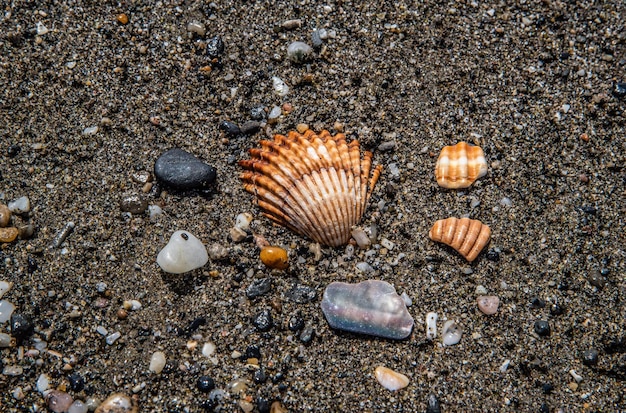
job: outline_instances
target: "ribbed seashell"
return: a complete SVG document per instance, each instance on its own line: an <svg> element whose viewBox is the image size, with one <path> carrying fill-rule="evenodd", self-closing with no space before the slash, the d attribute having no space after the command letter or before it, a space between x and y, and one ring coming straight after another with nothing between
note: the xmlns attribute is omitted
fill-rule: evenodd
<svg viewBox="0 0 626 413"><path fill-rule="evenodd" d="M347 143L344 134L331 135L325 130L318 134L308 130L303 134L293 131L286 136L276 134L273 141L260 141L261 148L250 149L251 159L238 162L246 171L241 174L245 190L253 194L264 215L273 221L321 244L334 247L346 244L350 239L352 227L359 223L382 169L381 164L371 169L372 153L365 151L362 158L357 140Z"/></svg>
<svg viewBox="0 0 626 413"><path fill-rule="evenodd" d="M453 248L463 255L467 261L473 261L488 243L490 239L491 231L489 227L478 220L474 220L467 218L449 218L436 221L429 233L429 237L434 241L445 243Z"/></svg>
<svg viewBox="0 0 626 413"><path fill-rule="evenodd" d="M436 164L435 171L436 178L439 185L446 188L453 189L466 188L472 185L474 181L483 176L487 173L487 166L483 151L480 147L470 145L465 142L460 142L453 146L445 146L442 150Z"/></svg>

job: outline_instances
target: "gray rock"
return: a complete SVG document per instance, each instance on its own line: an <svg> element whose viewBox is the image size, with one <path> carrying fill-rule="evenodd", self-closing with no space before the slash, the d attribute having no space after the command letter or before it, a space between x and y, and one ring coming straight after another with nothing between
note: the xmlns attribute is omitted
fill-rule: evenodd
<svg viewBox="0 0 626 413"><path fill-rule="evenodd" d="M205 188L211 185L216 179L216 169L202 161L191 154L179 148L175 148L164 153L156 160L154 168L154 173L158 180L177 189L196 189Z"/></svg>

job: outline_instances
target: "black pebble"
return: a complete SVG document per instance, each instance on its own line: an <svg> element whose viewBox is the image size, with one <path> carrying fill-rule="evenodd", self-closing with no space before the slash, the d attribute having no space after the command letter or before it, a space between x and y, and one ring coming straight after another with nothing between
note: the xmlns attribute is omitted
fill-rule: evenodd
<svg viewBox="0 0 626 413"><path fill-rule="evenodd" d="M201 391L207 393L214 389L215 387L215 383L213 379L210 377L205 375L200 377L199 377L197 381L197 389Z"/></svg>
<svg viewBox="0 0 626 413"><path fill-rule="evenodd" d="M236 136L240 134L241 132L240 128L235 123L228 121L223 121L219 123L219 128L224 131L227 135L232 136Z"/></svg>
<svg viewBox="0 0 626 413"><path fill-rule="evenodd" d="M542 403L539 410L540 412L541 413L550 413L550 409L548 405L546 403Z"/></svg>
<svg viewBox="0 0 626 413"><path fill-rule="evenodd" d="M68 376L68 380L72 391L79 392L83 390L85 385L85 383L84 379L79 373L75 372Z"/></svg>
<svg viewBox="0 0 626 413"><path fill-rule="evenodd" d="M224 51L225 47L222 39L219 35L212 38L208 39L206 46L206 53L211 59L220 57L220 56Z"/></svg>
<svg viewBox="0 0 626 413"><path fill-rule="evenodd" d="M307 303L315 299L316 295L316 291L312 288L304 285L296 284L289 291L285 293L285 297L290 300L299 304Z"/></svg>
<svg viewBox="0 0 626 413"><path fill-rule="evenodd" d="M204 317L197 317L191 322L187 328L187 333L190 334L194 332L201 326L202 326L206 324L206 318Z"/></svg>
<svg viewBox="0 0 626 413"><path fill-rule="evenodd" d="M272 284L272 280L269 278L264 278L260 279L256 279L250 284L246 290L246 295L249 299L253 299L267 293L271 290Z"/></svg>
<svg viewBox="0 0 626 413"><path fill-rule="evenodd" d="M38 265L36 260L35 259L35 258L29 256L27 259L27 270L29 274L31 274L35 272L38 269Z"/></svg>
<svg viewBox="0 0 626 413"><path fill-rule="evenodd" d="M552 304L550 307L550 313L553 317L554 316L562 315L564 311L563 307L558 304Z"/></svg>
<svg viewBox="0 0 626 413"><path fill-rule="evenodd" d="M590 284L600 290L603 289L606 283L605 277L599 271L594 269L589 274L587 278Z"/></svg>
<svg viewBox="0 0 626 413"><path fill-rule="evenodd" d="M491 261L495 262L499 261L500 257L500 255L498 251L494 249L489 249L486 255L486 258Z"/></svg>
<svg viewBox="0 0 626 413"><path fill-rule="evenodd" d="M597 210L595 207L591 206L583 206L582 205L581 210L585 213L593 215L596 214Z"/></svg>
<svg viewBox="0 0 626 413"><path fill-rule="evenodd" d="M273 325L273 320L270 311L267 309L260 311L253 319L253 324L260 332L265 332L271 329Z"/></svg>
<svg viewBox="0 0 626 413"><path fill-rule="evenodd" d="M267 376L264 370L262 369L258 369L260 370L256 370L253 376L253 379L256 384L262 384L266 382L267 378Z"/></svg>
<svg viewBox="0 0 626 413"><path fill-rule="evenodd" d="M297 331L302 329L304 326L304 320L298 315L294 315L289 319L288 326L289 330L293 331Z"/></svg>
<svg viewBox="0 0 626 413"><path fill-rule="evenodd" d="M261 397L260 396L257 400L257 408L259 412L260 413L270 413L271 411L271 402Z"/></svg>
<svg viewBox="0 0 626 413"><path fill-rule="evenodd" d="M265 119L265 111L263 105L258 107L253 108L250 110L250 114L253 120L260 121L264 119Z"/></svg>
<svg viewBox="0 0 626 413"><path fill-rule="evenodd" d="M19 145L13 144L15 145L10 145L7 149L7 155L12 158L17 156L20 152L21 151L21 147Z"/></svg>
<svg viewBox="0 0 626 413"><path fill-rule="evenodd" d="M554 389L553 385L550 383L546 383L542 385L542 390L544 394L551 394L551 393Z"/></svg>
<svg viewBox="0 0 626 413"><path fill-rule="evenodd" d="M593 366L597 364L598 362L598 351L595 349L590 349L583 352L582 357L583 364L587 366Z"/></svg>
<svg viewBox="0 0 626 413"><path fill-rule="evenodd" d="M548 322L543 320L539 320L535 322L534 327L535 332L540 336L549 336L551 332L550 326Z"/></svg>
<svg viewBox="0 0 626 413"><path fill-rule="evenodd" d="M313 339L315 335L315 330L310 326L306 326L300 335L299 340L305 344L306 344L310 343Z"/></svg>
<svg viewBox="0 0 626 413"><path fill-rule="evenodd" d="M216 179L216 169L202 161L191 154L179 148L175 148L167 151L160 156L155 162L154 171L156 177L164 183L177 189L196 189L205 188L211 185Z"/></svg>
<svg viewBox="0 0 626 413"><path fill-rule="evenodd" d="M245 360L252 358L260 359L261 357L261 353L259 347L256 345L249 345L246 349L245 354L241 357Z"/></svg>
<svg viewBox="0 0 626 413"><path fill-rule="evenodd" d="M33 331L33 326L29 318L22 314L18 313L14 313L11 318L11 332L12 336L19 340L22 340L28 337Z"/></svg>
<svg viewBox="0 0 626 413"><path fill-rule="evenodd" d="M616 82L613 87L612 91L613 95L619 98L625 97L626 95L626 82Z"/></svg>
<svg viewBox="0 0 626 413"><path fill-rule="evenodd" d="M539 298L537 297L535 297L531 299L531 305L530 303L531 308L535 309L544 308L545 306L545 302Z"/></svg>
<svg viewBox="0 0 626 413"><path fill-rule="evenodd" d="M430 394L428 397L426 413L441 413L441 408L437 398L434 394Z"/></svg>
<svg viewBox="0 0 626 413"><path fill-rule="evenodd" d="M277 383L283 380L284 379L284 375L282 372L278 372L272 377L272 381L273 383Z"/></svg>
<svg viewBox="0 0 626 413"><path fill-rule="evenodd" d="M242 133L247 135L251 135L255 133L260 129L261 125L261 123L257 121L250 121L243 123L240 128Z"/></svg>

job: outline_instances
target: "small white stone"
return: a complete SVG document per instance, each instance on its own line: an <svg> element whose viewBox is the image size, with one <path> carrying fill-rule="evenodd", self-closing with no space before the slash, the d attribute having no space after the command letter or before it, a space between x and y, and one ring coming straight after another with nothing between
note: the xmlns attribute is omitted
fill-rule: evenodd
<svg viewBox="0 0 626 413"><path fill-rule="evenodd" d="M67 413L87 413L88 411L88 406L83 402L79 400L75 400L68 410Z"/></svg>
<svg viewBox="0 0 626 413"><path fill-rule="evenodd" d="M191 22L187 24L187 31L194 33L200 36L204 36L206 33L206 27L204 24L197 22Z"/></svg>
<svg viewBox="0 0 626 413"><path fill-rule="evenodd" d="M289 92L289 88L285 83L283 80L278 77L274 76L273 78L272 76L272 83L275 93L282 97L286 96Z"/></svg>
<svg viewBox="0 0 626 413"><path fill-rule="evenodd" d="M359 228L354 228L351 232L352 237L353 237L360 249L365 249L369 248L371 244L371 240L363 229Z"/></svg>
<svg viewBox="0 0 626 413"><path fill-rule="evenodd" d="M171 237L168 243L159 253L157 257L157 264L166 272L176 274L184 273L204 266L208 261L208 254L204 246L201 241L187 231L176 231Z"/></svg>
<svg viewBox="0 0 626 413"><path fill-rule="evenodd" d="M291 43L288 47L287 52L288 58L295 63L300 63L307 59L310 54L311 54L312 50L311 46L305 43L300 41L296 41Z"/></svg>
<svg viewBox="0 0 626 413"><path fill-rule="evenodd" d="M41 22L37 22L36 27L37 36L38 35L44 35L48 33L49 31L49 29Z"/></svg>
<svg viewBox="0 0 626 413"><path fill-rule="evenodd" d="M393 250L393 249L395 245L393 242L385 238L383 238L380 243L383 247L388 249L389 251Z"/></svg>
<svg viewBox="0 0 626 413"><path fill-rule="evenodd" d="M8 203L8 207L11 212L17 214L21 214L29 212L31 207L29 198L25 196L21 197Z"/></svg>
<svg viewBox="0 0 626 413"><path fill-rule="evenodd" d="M426 336L428 340L433 340L436 336L437 329L436 328L436 324L438 317L437 313L433 312L429 312L426 316Z"/></svg>
<svg viewBox="0 0 626 413"><path fill-rule="evenodd" d="M116 332L106 337L105 341L108 345L112 345L113 344L121 337L121 333L120 332Z"/></svg>
<svg viewBox="0 0 626 413"><path fill-rule="evenodd" d="M509 366L511 361L510 359L506 359L500 367L499 370L501 373L505 373L507 370Z"/></svg>
<svg viewBox="0 0 626 413"><path fill-rule="evenodd" d="M21 400L24 399L25 395L21 387L17 387L13 390L12 394L13 398L17 400Z"/></svg>
<svg viewBox="0 0 626 413"><path fill-rule="evenodd" d="M0 281L0 298L2 298L5 293L9 291L12 287L13 283L5 281Z"/></svg>
<svg viewBox="0 0 626 413"><path fill-rule="evenodd" d="M149 216L151 221L153 221L157 219L161 214L162 216L162 208L161 208L157 205L149 205L148 208Z"/></svg>
<svg viewBox="0 0 626 413"><path fill-rule="evenodd" d="M572 368L569 372L570 374L574 379L577 383L579 383L583 381L583 377L577 374L575 370L573 369Z"/></svg>
<svg viewBox="0 0 626 413"><path fill-rule="evenodd" d="M442 337L443 345L446 346L456 345L460 342L462 335L462 330L460 326L453 320L449 320L444 323L442 330Z"/></svg>
<svg viewBox="0 0 626 413"><path fill-rule="evenodd" d="M93 127L88 127L83 130L83 135L92 135L97 133L99 129L98 126L91 126Z"/></svg>
<svg viewBox="0 0 626 413"><path fill-rule="evenodd" d="M49 389L50 385L50 377L46 374L40 374L36 382L36 387L38 392L42 394L47 390Z"/></svg>
<svg viewBox="0 0 626 413"><path fill-rule="evenodd" d="M482 285L478 285L475 290L475 294L478 296L485 295L488 293L487 288Z"/></svg>
<svg viewBox="0 0 626 413"><path fill-rule="evenodd" d="M270 112L268 116L268 119L274 119L278 118L281 114L282 112L280 107L278 106L274 106Z"/></svg>
<svg viewBox="0 0 626 413"><path fill-rule="evenodd" d="M164 353L160 351L158 351L153 353L151 357L149 366L149 370L157 374L160 374L163 370L165 366L166 362L166 357Z"/></svg>
<svg viewBox="0 0 626 413"><path fill-rule="evenodd" d="M247 212L246 213L242 213L238 215L237 214L235 225L235 227L243 230L246 231L248 230L251 222L252 222L253 218L252 214Z"/></svg>
<svg viewBox="0 0 626 413"><path fill-rule="evenodd" d="M401 389L409 385L409 381L408 377L403 374L394 371L388 368L382 366L378 366L375 370L375 375L378 382L384 387L389 390L394 391Z"/></svg>
<svg viewBox="0 0 626 413"><path fill-rule="evenodd" d="M0 300L0 324L5 323L9 321L15 309L15 306L10 302L6 300Z"/></svg>
<svg viewBox="0 0 626 413"><path fill-rule="evenodd" d="M407 292L404 292L400 295L406 306L409 307L412 305L412 300L408 294L405 293Z"/></svg>
<svg viewBox="0 0 626 413"><path fill-rule="evenodd" d="M208 342L204 344L202 349L202 353L205 357L210 358L214 353L216 349L216 348L215 344L211 342Z"/></svg>

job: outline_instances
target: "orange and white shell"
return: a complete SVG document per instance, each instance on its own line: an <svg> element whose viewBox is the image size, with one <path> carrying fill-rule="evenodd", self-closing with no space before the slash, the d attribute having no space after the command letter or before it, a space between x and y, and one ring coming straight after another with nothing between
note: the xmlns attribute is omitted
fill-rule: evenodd
<svg viewBox="0 0 626 413"><path fill-rule="evenodd" d="M238 162L246 171L241 174L245 190L253 194L264 215L273 221L321 244L334 247L346 244L350 239L352 227L360 221L382 168L380 164L371 170L372 153L365 151L362 158L357 140L347 143L344 134L331 135L325 130L318 134L308 129L303 135L293 131L286 136L276 134L273 141L260 141L261 148L250 149L251 159Z"/></svg>
<svg viewBox="0 0 626 413"><path fill-rule="evenodd" d="M445 188L452 189L466 188L470 186L479 178L483 176L487 173L487 165L483 151L480 147L470 145L465 142L460 142L453 146L445 146L442 150L436 164L435 171L436 178L439 185Z"/></svg>
<svg viewBox="0 0 626 413"><path fill-rule="evenodd" d="M450 246L459 252L469 262L474 261L483 249L490 241L491 231L489 227L478 220L474 220L467 218L449 218L436 221L429 233L430 240L441 242Z"/></svg>

